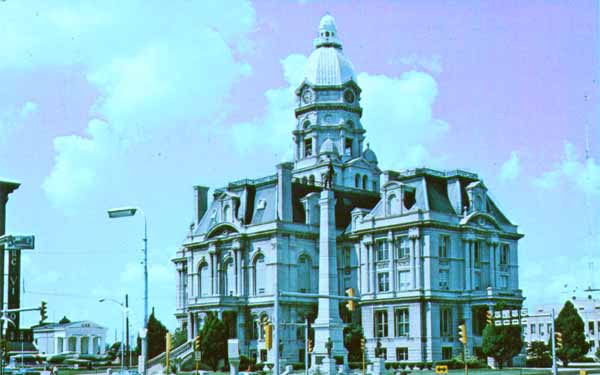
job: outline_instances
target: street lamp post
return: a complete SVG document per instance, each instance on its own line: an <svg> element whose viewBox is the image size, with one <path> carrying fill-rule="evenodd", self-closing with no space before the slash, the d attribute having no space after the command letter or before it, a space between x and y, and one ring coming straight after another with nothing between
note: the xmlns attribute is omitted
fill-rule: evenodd
<svg viewBox="0 0 600 375"><path fill-rule="evenodd" d="M141 209L134 207L126 207L122 208L109 209L108 212L109 218L121 218L135 215L137 211L140 211L144 219L144 236L143 240L144 244L144 262L143 260L144 268L144 317L143 334L140 335L142 340L141 356L142 368L142 374L147 375L147 335L148 313L148 269L147 246L148 241L147 236L147 217Z"/></svg>
<svg viewBox="0 0 600 375"><path fill-rule="evenodd" d="M120 347L121 355L121 374L119 375L124 375L124 368L125 354L124 350L125 338L125 326L127 311L127 309L124 304L114 299L108 298L104 298L99 300L99 302L104 302L106 301L115 303L120 306L122 313L122 338Z"/></svg>

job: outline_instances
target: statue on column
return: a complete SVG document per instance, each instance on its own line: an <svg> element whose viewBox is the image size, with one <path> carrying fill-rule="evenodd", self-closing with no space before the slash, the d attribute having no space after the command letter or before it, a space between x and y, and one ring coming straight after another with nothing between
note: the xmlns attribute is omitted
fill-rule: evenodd
<svg viewBox="0 0 600 375"><path fill-rule="evenodd" d="M331 337L328 337L328 339L325 344L325 346L328 358L331 358L331 354L333 346L333 341L332 343Z"/></svg>
<svg viewBox="0 0 600 375"><path fill-rule="evenodd" d="M324 176L324 189L328 190L332 190L333 188L333 182L335 173L332 162L330 157L328 157L327 171Z"/></svg>

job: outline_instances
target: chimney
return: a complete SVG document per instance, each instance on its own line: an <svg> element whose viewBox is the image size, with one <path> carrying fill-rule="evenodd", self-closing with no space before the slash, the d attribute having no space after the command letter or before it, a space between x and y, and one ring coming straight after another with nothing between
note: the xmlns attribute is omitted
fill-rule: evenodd
<svg viewBox="0 0 600 375"><path fill-rule="evenodd" d="M278 195L277 204L277 211L279 220L286 222L292 222L292 177L293 163L288 162L286 163L277 164L277 197Z"/></svg>
<svg viewBox="0 0 600 375"><path fill-rule="evenodd" d="M208 206L207 207L208 201L208 192L209 188L204 186L197 185L193 187L194 189L194 198L195 222L196 224L200 221L207 210Z"/></svg>

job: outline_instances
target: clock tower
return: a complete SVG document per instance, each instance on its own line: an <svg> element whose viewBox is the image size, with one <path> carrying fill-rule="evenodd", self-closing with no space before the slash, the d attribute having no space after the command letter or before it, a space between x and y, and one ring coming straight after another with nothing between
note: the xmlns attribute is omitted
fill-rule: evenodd
<svg viewBox="0 0 600 375"><path fill-rule="evenodd" d="M314 41L314 50L308 59L304 79L296 91L296 106L295 111L296 127L293 133L295 148L295 161L294 176L307 183L321 184L330 159L335 171L334 185L358 188L368 190L378 190L380 171L377 166L377 159L373 151L363 146L365 131L361 125L362 108L360 104L361 90L357 82L352 64L344 55L334 19L331 15L327 14L320 21L318 35Z"/></svg>

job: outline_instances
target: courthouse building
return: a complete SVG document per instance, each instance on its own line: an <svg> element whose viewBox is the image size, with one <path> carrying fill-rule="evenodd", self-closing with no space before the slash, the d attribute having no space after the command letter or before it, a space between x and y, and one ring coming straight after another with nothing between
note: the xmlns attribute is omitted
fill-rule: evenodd
<svg viewBox="0 0 600 375"><path fill-rule="evenodd" d="M214 190L209 204L208 187L195 186L195 222L173 261L177 271L177 319L191 339L198 331L208 312L217 313L226 323L230 337L238 338L242 352L263 361L273 362L273 349L266 350L261 322L273 319L274 290L316 294L325 271L319 269L323 220L335 225L336 272L324 275L336 283L337 294L342 295L347 288L353 288L360 299L357 310L352 315L340 307L343 322L360 321L367 339L367 356L373 358L375 345L380 342L388 361L429 362L458 355L463 350L456 333L459 322L467 322L470 353L480 354L482 328L485 323L485 310L501 301L508 307L520 307L523 300L518 278L518 241L522 236L489 195L487 187L478 175L460 170L440 171L423 168L406 171L382 171L373 147L366 142L365 134L369 124L362 124L361 91L352 64L344 54L333 17L327 15L322 18L313 51L308 60L304 80L296 91L295 124L289 124L295 147L294 160L275 166L273 175L235 181ZM313 321L317 316L317 298L308 296L281 296L279 317L283 323ZM289 362L304 361L304 329L285 323L281 329L282 357ZM333 171L332 199L325 199L323 181L331 167ZM338 339L334 339L333 353L344 351ZM322 216L327 207L335 207L331 217ZM317 339L315 350L323 351Z"/></svg>
<svg viewBox="0 0 600 375"><path fill-rule="evenodd" d="M34 344L40 354L58 354L65 353L88 354L105 354L105 341L107 330L108 329L90 321L76 321L78 322L58 323L51 323L33 327L33 334Z"/></svg>

